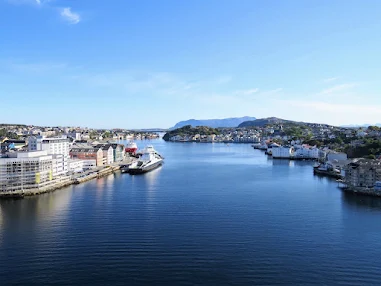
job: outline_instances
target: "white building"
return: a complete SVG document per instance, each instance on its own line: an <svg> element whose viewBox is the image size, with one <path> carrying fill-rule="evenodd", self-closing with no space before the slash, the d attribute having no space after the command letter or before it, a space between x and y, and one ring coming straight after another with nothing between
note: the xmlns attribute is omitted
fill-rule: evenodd
<svg viewBox="0 0 381 286"><path fill-rule="evenodd" d="M67 136L57 137L52 137L50 138L41 136L33 137L35 136L29 138L29 142L28 145L29 151L46 151L50 155L63 155L62 160L62 167L56 166L56 175L65 175L68 171L69 148L69 140ZM57 165L58 163L61 157L57 157L56 159Z"/></svg>
<svg viewBox="0 0 381 286"><path fill-rule="evenodd" d="M85 170L92 169L96 167L96 160L89 160L73 159L69 159L68 165L69 167L69 172L81 172Z"/></svg>
<svg viewBox="0 0 381 286"><path fill-rule="evenodd" d="M272 154L273 158L290 158L294 157L294 153L295 151L293 147L285 146L280 146L282 147L278 147L272 148Z"/></svg>
<svg viewBox="0 0 381 286"><path fill-rule="evenodd" d="M8 153L8 156L4 158L0 158L0 191L11 191L31 189L43 187L52 183L53 177L53 155L48 155L46 151L35 151L33 152L22 152Z"/></svg>
<svg viewBox="0 0 381 286"><path fill-rule="evenodd" d="M295 158L313 159L318 159L319 157L319 149L315 147L308 147L302 146L302 147L297 149L295 152Z"/></svg>

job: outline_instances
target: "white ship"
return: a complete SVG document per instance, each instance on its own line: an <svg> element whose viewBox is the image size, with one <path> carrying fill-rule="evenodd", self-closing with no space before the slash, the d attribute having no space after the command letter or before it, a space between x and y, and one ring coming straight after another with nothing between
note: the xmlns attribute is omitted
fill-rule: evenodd
<svg viewBox="0 0 381 286"><path fill-rule="evenodd" d="M148 145L142 152L142 154L140 158L136 161L129 165L127 172L131 174L139 174L148 172L155 169L163 164L163 160L164 158L152 147L154 146Z"/></svg>

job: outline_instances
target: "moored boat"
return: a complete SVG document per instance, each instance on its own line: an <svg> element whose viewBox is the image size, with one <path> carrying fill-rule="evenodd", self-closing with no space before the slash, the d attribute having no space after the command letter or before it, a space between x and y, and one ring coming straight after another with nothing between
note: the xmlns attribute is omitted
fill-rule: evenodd
<svg viewBox="0 0 381 286"><path fill-rule="evenodd" d="M136 161L129 165L127 172L131 174L140 174L148 172L155 169L163 164L163 160L164 158L152 147L154 146L148 145L142 152L142 154L140 158Z"/></svg>
<svg viewBox="0 0 381 286"><path fill-rule="evenodd" d="M137 144L134 142L130 142L126 145L128 146L125 148L126 153L133 154L135 154L138 149Z"/></svg>

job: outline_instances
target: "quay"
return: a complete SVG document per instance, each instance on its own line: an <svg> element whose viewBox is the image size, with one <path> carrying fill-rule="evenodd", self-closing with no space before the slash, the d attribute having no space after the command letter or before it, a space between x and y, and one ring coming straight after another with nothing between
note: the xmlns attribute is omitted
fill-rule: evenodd
<svg viewBox="0 0 381 286"><path fill-rule="evenodd" d="M43 187L23 190L18 190L6 192L0 192L0 198L6 199L7 198L12 199L23 198L29 196L33 196L46 193L52 192L69 186L75 184L80 184L97 178L101 178L120 171L121 167L127 165L131 164L136 158L130 157L123 161L106 166L99 170L90 170L86 173L78 176L66 176L62 178L56 179L53 183Z"/></svg>
<svg viewBox="0 0 381 286"><path fill-rule="evenodd" d="M316 168L315 167L313 171L315 175L318 175L325 176L337 179L342 179L343 177L343 175L334 171L324 170L320 170Z"/></svg>

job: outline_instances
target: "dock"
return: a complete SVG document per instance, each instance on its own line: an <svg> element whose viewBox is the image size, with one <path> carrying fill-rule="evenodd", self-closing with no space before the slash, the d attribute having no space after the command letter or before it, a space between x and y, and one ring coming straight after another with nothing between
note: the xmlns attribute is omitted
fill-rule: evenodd
<svg viewBox="0 0 381 286"><path fill-rule="evenodd" d="M65 176L52 181L52 183L44 187L38 188L19 190L8 192L0 192L0 198L7 198L16 199L52 192L69 186L75 184L80 184L97 178L101 178L120 171L121 167L134 161L135 158L128 157L126 160L106 166L100 169L90 170L88 172L77 177L73 176Z"/></svg>

